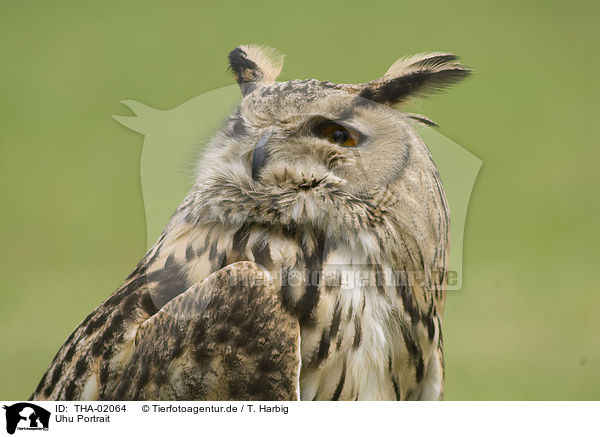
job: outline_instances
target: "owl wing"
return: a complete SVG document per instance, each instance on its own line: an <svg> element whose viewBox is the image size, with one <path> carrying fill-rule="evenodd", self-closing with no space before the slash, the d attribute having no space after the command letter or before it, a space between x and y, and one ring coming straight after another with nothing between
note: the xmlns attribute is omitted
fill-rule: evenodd
<svg viewBox="0 0 600 437"><path fill-rule="evenodd" d="M231 264L211 274L205 279L170 301L141 325L136 335L134 348L130 361L113 391L104 394L104 399L125 400L145 400L158 399L189 400L299 400L300 332L297 320L283 309L280 303L279 288L272 280L269 274L256 263L244 261Z"/></svg>

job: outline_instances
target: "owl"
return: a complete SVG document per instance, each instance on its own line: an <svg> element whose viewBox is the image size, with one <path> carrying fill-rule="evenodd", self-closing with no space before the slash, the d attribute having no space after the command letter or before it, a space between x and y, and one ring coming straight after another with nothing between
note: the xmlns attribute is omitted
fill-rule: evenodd
<svg viewBox="0 0 600 437"><path fill-rule="evenodd" d="M449 249L449 212L441 180L428 149L416 133L416 124L434 125L427 117L397 110L407 100L441 89L468 76L470 70L457 62L457 56L439 52L398 59L382 77L363 84L339 84L311 79L275 82L283 66L282 57L270 48L250 45L237 47L229 55L229 65L241 89L241 102L208 144L196 168L195 183L154 245L116 291L84 319L61 347L30 399L40 400L437 400L443 397L444 366L441 329Z"/></svg>

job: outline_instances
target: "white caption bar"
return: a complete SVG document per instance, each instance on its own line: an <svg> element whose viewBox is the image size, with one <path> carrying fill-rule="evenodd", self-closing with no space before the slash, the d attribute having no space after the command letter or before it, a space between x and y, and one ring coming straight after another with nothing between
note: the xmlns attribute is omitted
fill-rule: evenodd
<svg viewBox="0 0 600 437"><path fill-rule="evenodd" d="M268 435L303 436L322 435L330 433L367 436L385 433L432 436L449 435L471 436L546 435L599 434L597 417L600 413L600 402L404 402L128 402L35 402L3 401L4 405L1 436L12 430L15 436L41 435L33 431L45 431L42 436L99 436L106 437L107 433L118 435L168 436L173 435L225 435L262 436Z"/></svg>

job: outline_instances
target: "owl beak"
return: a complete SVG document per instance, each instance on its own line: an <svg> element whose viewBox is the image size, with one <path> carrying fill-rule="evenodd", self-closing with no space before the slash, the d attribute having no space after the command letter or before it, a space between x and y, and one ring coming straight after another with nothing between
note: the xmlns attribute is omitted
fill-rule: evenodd
<svg viewBox="0 0 600 437"><path fill-rule="evenodd" d="M252 178L255 180L257 180L260 173L266 162L268 158L268 153L267 144L269 139L271 135L271 131L267 132L268 133L263 134L256 144L253 151L251 166Z"/></svg>

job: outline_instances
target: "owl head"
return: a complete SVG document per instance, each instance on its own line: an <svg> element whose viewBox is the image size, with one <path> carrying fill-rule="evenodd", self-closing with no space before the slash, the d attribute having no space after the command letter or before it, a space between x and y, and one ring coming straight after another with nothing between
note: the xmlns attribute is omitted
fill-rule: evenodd
<svg viewBox="0 0 600 437"><path fill-rule="evenodd" d="M375 232L384 239L386 232L407 232L411 239L427 240L441 237L440 223L448 220L444 197L438 173L427 148L414 129L414 123L435 124L423 116L401 112L397 108L408 99L442 89L467 76L471 70L456 62L455 54L433 53L403 58L394 63L382 77L362 84L339 84L311 79L275 82L283 66L283 58L271 49L250 45L237 47L229 55L230 67L241 89L242 101L212 141L199 167L196 187L201 213L211 218L236 224L249 221L267 226L308 227L328 235L356 241L356 236ZM376 247L379 243L371 238L361 237L364 243Z"/></svg>

